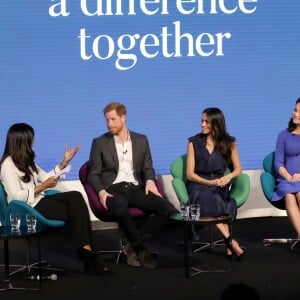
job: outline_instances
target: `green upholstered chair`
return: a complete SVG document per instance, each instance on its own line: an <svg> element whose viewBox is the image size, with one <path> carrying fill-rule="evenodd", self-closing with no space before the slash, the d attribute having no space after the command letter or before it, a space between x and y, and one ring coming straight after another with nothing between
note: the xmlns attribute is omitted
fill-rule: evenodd
<svg viewBox="0 0 300 300"><path fill-rule="evenodd" d="M170 170L172 177L173 175L172 184L173 188L180 203L188 203L189 197L186 186L186 153L178 157L172 162ZM230 196L235 199L238 208L242 206L246 201L249 195L250 189L250 180L248 174L243 173L238 176L232 180L230 191ZM226 171L229 172L229 170Z"/></svg>
<svg viewBox="0 0 300 300"><path fill-rule="evenodd" d="M276 181L277 173L274 166L275 153L274 151L269 153L264 157L263 162L263 173L261 173L260 178L261 185L263 193L265 197L271 205L281 210L285 210L285 203L283 198L277 201L272 201L272 196L276 185ZM299 240L296 238L266 238L262 240L265 246L267 246L276 243L292 243L291 248L292 251Z"/></svg>
<svg viewBox="0 0 300 300"><path fill-rule="evenodd" d="M172 163L170 168L170 172L173 177L172 181L172 185L179 202L187 204L189 201L189 197L186 185L187 178L186 177L186 154L182 154L175 159ZM243 173L238 176L232 180L230 191L230 196L235 199L238 208L242 206L246 201L249 195L250 189L250 179L248 175ZM223 242L223 240L213 241L212 229L210 226L210 241L206 243L200 243L204 245L201 248L205 247L211 247L215 245ZM179 213L173 218L178 219L182 219ZM200 244L199 242L196 243ZM229 170L226 171L229 172Z"/></svg>

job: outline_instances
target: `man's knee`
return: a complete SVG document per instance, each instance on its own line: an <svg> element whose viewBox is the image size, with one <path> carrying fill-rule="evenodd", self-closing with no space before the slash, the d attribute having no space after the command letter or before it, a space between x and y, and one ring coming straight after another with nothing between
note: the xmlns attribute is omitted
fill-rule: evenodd
<svg viewBox="0 0 300 300"><path fill-rule="evenodd" d="M158 210L160 215L166 216L170 216L178 212L176 208L173 205L167 198L163 198L159 197L160 199L158 201Z"/></svg>
<svg viewBox="0 0 300 300"><path fill-rule="evenodd" d="M112 197L107 199L107 205L108 211L112 214L116 216L120 216L124 214L128 211L128 206L125 200L120 198L114 197Z"/></svg>

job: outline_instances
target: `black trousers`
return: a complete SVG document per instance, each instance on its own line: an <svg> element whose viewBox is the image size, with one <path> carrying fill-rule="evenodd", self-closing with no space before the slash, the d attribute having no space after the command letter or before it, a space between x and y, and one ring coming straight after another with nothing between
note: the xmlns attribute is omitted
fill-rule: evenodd
<svg viewBox="0 0 300 300"><path fill-rule="evenodd" d="M87 206L83 197L81 193L77 191L71 191L69 192L64 192L46 196L40 200L38 204L35 207L42 215L49 219L55 220L62 220L69 224L74 237L74 239L78 247L79 248L85 245L92 245L92 234L90 218Z"/></svg>
<svg viewBox="0 0 300 300"><path fill-rule="evenodd" d="M177 212L176 208L166 199L155 195L153 193L145 194L145 190L141 186L137 186L131 183L122 182L110 186L110 187L106 190L114 196L107 199L107 206L110 213L115 216L119 227L124 233L130 244L137 249L143 245L144 240L150 237L164 226L168 220L169 216ZM134 207L139 208L144 211L146 215L146 219L138 230L136 223L128 213L128 207Z"/></svg>

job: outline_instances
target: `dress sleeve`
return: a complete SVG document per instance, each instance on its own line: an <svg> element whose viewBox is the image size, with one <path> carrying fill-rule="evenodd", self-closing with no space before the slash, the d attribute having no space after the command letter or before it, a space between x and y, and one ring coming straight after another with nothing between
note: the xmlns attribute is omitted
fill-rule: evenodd
<svg viewBox="0 0 300 300"><path fill-rule="evenodd" d="M286 131L280 132L277 138L275 153L275 158L274 162L275 170L278 171L279 167L285 166L284 161L285 163L285 148L284 146L286 138Z"/></svg>
<svg viewBox="0 0 300 300"><path fill-rule="evenodd" d="M55 166L56 167L49 172L46 172L41 168L37 165L36 166L38 170L38 178L37 176L38 183L42 183L43 182L47 179L52 176L56 176L57 172L58 174L60 170L59 168L59 165ZM62 179L66 178L65 177L65 174L64 174L59 177Z"/></svg>

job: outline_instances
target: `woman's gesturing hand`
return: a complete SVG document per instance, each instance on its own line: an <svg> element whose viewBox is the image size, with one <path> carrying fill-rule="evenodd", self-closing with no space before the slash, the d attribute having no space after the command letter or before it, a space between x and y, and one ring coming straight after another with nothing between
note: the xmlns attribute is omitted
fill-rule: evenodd
<svg viewBox="0 0 300 300"><path fill-rule="evenodd" d="M68 148L68 145L65 146L64 158L65 166L69 163L79 150L80 149L80 145L78 145L71 149Z"/></svg>

